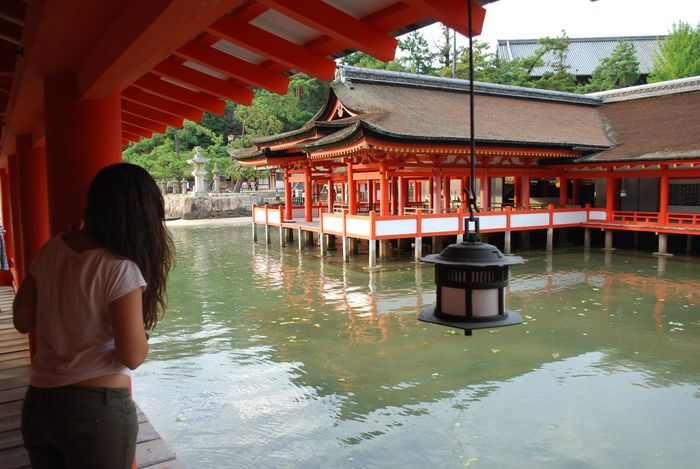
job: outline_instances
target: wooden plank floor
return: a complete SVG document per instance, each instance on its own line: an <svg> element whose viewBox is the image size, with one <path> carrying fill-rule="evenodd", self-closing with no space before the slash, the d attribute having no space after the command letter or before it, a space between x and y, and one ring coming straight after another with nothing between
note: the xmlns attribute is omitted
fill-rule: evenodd
<svg viewBox="0 0 700 469"><path fill-rule="evenodd" d="M0 286L0 468L9 469L29 467L28 457L22 443L20 424L22 402L29 380L30 366L27 336L19 333L14 329L12 322L12 303L15 291L9 286ZM158 469L163 468L180 468L184 467L176 458L174 453L162 439L139 408L138 410L139 432L137 442L136 459L138 468Z"/></svg>

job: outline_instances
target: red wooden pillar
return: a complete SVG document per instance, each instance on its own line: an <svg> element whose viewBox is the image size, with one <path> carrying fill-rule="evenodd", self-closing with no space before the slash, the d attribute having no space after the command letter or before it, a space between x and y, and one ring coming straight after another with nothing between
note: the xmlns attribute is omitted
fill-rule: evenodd
<svg viewBox="0 0 700 469"><path fill-rule="evenodd" d="M389 195L390 191L389 184L389 180L387 176L386 166L382 163L380 170L380 212L381 216L389 216Z"/></svg>
<svg viewBox="0 0 700 469"><path fill-rule="evenodd" d="M520 178L521 182L521 196L522 200L521 203L523 209L530 209L530 178L529 174L527 174Z"/></svg>
<svg viewBox="0 0 700 469"><path fill-rule="evenodd" d="M398 215L404 215L404 210L408 203L408 180L404 177L399 177L398 180L399 188L399 192Z"/></svg>
<svg viewBox="0 0 700 469"><path fill-rule="evenodd" d="M13 231L14 233L11 209L11 203L10 180L7 169L0 169L0 194L2 205L2 222L4 231L4 238L6 249L8 262L9 264L10 259L14 260L14 252Z"/></svg>
<svg viewBox="0 0 700 469"><path fill-rule="evenodd" d="M21 215L23 256L26 271L34 258L44 244L49 238L49 226L46 171L46 157L43 147L33 149L31 135L21 135L16 138L17 159L19 178L19 192L21 203L22 217Z"/></svg>
<svg viewBox="0 0 700 469"><path fill-rule="evenodd" d="M348 209L348 213L351 215L357 215L357 196L356 185L354 179L354 169L351 161L347 165L347 187Z"/></svg>
<svg viewBox="0 0 700 469"><path fill-rule="evenodd" d="M443 206L448 212L451 208L451 199L450 182L451 180L449 176L445 176L443 179Z"/></svg>
<svg viewBox="0 0 700 469"><path fill-rule="evenodd" d="M659 206L659 222L662 224L667 224L668 218L669 194L669 176L665 175L660 177Z"/></svg>
<svg viewBox="0 0 700 469"><path fill-rule="evenodd" d="M374 208L376 195L376 185L374 180L367 180L367 191L368 210L373 212Z"/></svg>
<svg viewBox="0 0 700 469"><path fill-rule="evenodd" d="M490 207L491 193L490 189L491 187L491 179L487 176L489 175L485 175L480 178L480 205L482 209L488 211Z"/></svg>
<svg viewBox="0 0 700 469"><path fill-rule="evenodd" d="M515 177L514 180L514 201L513 203L515 207L520 207L522 203L522 177Z"/></svg>
<svg viewBox="0 0 700 469"><path fill-rule="evenodd" d="M105 96L95 100L79 100L77 96L77 83L74 75L55 75L44 78L44 114L48 199L50 231L53 235L71 228L78 228L83 218L88 187L93 178L100 169L111 164L121 162L121 113L120 90L116 88Z"/></svg>
<svg viewBox="0 0 700 469"><path fill-rule="evenodd" d="M313 212L312 183L311 168L307 166L304 170L304 205L305 221L310 223L313 219Z"/></svg>
<svg viewBox="0 0 700 469"><path fill-rule="evenodd" d="M12 230L14 253L14 265L16 277L15 280L18 284L24 279L24 268L22 226L22 215L20 202L19 177L19 171L17 157L14 153L7 156L8 162L8 170L9 178L12 182L9 187L10 195L11 218L13 223Z"/></svg>
<svg viewBox="0 0 700 469"><path fill-rule="evenodd" d="M612 219L612 212L616 210L617 192L617 179L613 175L607 176L606 193L606 210L608 213L608 220Z"/></svg>
<svg viewBox="0 0 700 469"><path fill-rule="evenodd" d="M289 168L284 168L284 178L285 200L285 220L291 220L293 217L293 205L292 184L290 180L290 172Z"/></svg>
<svg viewBox="0 0 700 469"><path fill-rule="evenodd" d="M398 214L399 196L399 190L398 177L392 175L391 179L391 183L390 206L390 214L394 215Z"/></svg>
<svg viewBox="0 0 700 469"><path fill-rule="evenodd" d="M413 201L416 202L422 202L422 180L414 180L413 183L414 190L413 193Z"/></svg>
<svg viewBox="0 0 700 469"><path fill-rule="evenodd" d="M567 203L568 199L568 179L563 176L559 177L559 208L566 208Z"/></svg>
<svg viewBox="0 0 700 469"><path fill-rule="evenodd" d="M434 213L442 213L443 208L442 199L442 177L439 173L432 176L432 208Z"/></svg>
<svg viewBox="0 0 700 469"><path fill-rule="evenodd" d="M333 213L334 212L335 190L335 186L333 181L329 179L328 184L328 209L329 213Z"/></svg>
<svg viewBox="0 0 700 469"><path fill-rule="evenodd" d="M461 207L464 212L468 209L467 202L468 204L468 199L467 194L465 191L467 188L467 178L465 177L461 177L460 180L460 190L459 195L461 202ZM486 208L482 203L481 207Z"/></svg>

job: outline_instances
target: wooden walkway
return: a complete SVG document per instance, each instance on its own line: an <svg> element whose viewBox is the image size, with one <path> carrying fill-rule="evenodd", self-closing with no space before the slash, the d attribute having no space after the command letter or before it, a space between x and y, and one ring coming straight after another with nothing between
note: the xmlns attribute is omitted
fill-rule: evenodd
<svg viewBox="0 0 700 469"><path fill-rule="evenodd" d="M30 368L29 351L27 336L19 333L14 328L12 322L12 303L15 291L9 286L0 286L0 468L7 469L30 467L28 457L22 443L20 428L21 410L24 394L29 381ZM143 413L138 409L139 432L137 442L136 459L138 468L158 469L163 468L180 468L184 467L175 457L173 452L162 439Z"/></svg>

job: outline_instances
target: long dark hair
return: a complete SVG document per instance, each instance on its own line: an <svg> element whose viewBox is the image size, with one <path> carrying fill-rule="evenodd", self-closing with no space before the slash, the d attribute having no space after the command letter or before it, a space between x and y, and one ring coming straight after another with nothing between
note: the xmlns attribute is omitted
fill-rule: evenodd
<svg viewBox="0 0 700 469"><path fill-rule="evenodd" d="M147 284L143 294L143 316L145 328L149 330L154 328L166 309L166 286L168 273L173 265L174 248L170 234L164 224L164 204L162 195L154 179L141 167L127 163L120 163L105 167L96 175L89 188L87 205L85 215L85 229L91 238L117 256L130 259L138 265Z"/></svg>

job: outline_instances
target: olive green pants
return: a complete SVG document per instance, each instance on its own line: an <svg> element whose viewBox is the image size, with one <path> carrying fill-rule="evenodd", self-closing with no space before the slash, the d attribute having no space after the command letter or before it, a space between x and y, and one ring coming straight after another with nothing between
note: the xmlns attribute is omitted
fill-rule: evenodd
<svg viewBox="0 0 700 469"><path fill-rule="evenodd" d="M33 468L108 468L123 469L132 467L138 430L135 405L127 388L105 388L78 386L68 386L56 388L36 388L30 386L26 394L22 412L22 436Z"/></svg>

